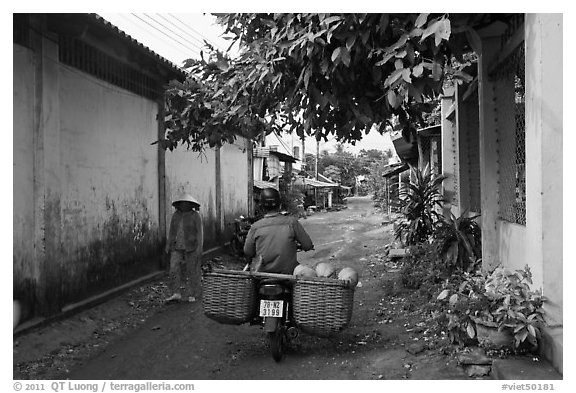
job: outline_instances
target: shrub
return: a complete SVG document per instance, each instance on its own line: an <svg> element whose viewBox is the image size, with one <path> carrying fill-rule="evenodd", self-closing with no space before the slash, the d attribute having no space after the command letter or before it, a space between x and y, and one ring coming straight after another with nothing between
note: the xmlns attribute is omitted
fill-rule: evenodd
<svg viewBox="0 0 576 393"><path fill-rule="evenodd" d="M540 327L545 324L542 307L544 301L540 291L531 290L529 286L532 282L530 269L527 265L523 270L517 270L513 271L500 267L496 269L490 274L465 274L460 282L456 281L448 282L444 289L436 298L447 308L448 320L448 329L457 341L474 340L477 336L477 324L496 328L500 331L507 330L513 335L512 349L519 350L525 344L529 344L532 350L537 347L537 342L540 337Z"/></svg>
<svg viewBox="0 0 576 393"><path fill-rule="evenodd" d="M404 219L399 224L396 230L396 239L400 240L407 245L413 245L426 242L433 233L435 225L438 220L440 215L436 210L441 207L444 200L440 190L441 185L446 176L442 175L433 175L428 166L422 170L415 168L411 169L413 180L403 185L399 191L399 202Z"/></svg>
<svg viewBox="0 0 576 393"><path fill-rule="evenodd" d="M439 254L445 265L447 270L451 273L457 270L472 272L478 269L481 256L481 231L479 226L475 220L478 216L468 217L468 213L464 213L460 217L456 218L452 213L450 217L440 216L435 226L433 237L434 243L438 245Z"/></svg>

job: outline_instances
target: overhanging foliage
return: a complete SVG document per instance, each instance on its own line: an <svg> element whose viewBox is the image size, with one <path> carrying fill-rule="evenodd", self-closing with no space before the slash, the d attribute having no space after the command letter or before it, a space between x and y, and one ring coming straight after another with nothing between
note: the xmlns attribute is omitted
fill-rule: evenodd
<svg viewBox="0 0 576 393"><path fill-rule="evenodd" d="M184 84L172 83L167 91L166 138L160 142L164 148L174 149L180 142L197 151L232 141L237 134L252 138L272 130L294 132L299 136L312 135L319 140L334 136L340 141L354 143L374 127L382 133L392 116L398 119L406 138L423 123L423 107L439 95L445 77L467 81L471 79L463 70L471 62L464 56L469 50L464 32L486 19L486 15L450 14L224 14L217 17L233 43L239 42L241 51L237 58L232 59L210 47L201 60L188 60L184 66L191 74Z"/></svg>

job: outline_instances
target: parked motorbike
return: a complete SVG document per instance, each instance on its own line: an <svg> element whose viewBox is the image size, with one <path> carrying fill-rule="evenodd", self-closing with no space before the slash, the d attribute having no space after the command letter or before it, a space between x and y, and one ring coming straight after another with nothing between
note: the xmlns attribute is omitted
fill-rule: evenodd
<svg viewBox="0 0 576 393"><path fill-rule="evenodd" d="M248 218L241 215L234 220L233 227L233 235L230 244L232 250L234 254L240 257L244 256L243 252L243 248L246 240L246 237L250 229L252 224L255 220L249 217Z"/></svg>

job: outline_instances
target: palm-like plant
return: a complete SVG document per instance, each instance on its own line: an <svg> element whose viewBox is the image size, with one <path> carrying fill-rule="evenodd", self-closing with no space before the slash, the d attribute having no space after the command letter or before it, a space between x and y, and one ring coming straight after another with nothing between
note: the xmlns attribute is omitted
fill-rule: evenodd
<svg viewBox="0 0 576 393"><path fill-rule="evenodd" d="M446 176L433 174L428 165L423 169L415 168L411 168L412 175L410 183L405 183L399 190L399 201L404 220L401 221L396 230L395 234L397 238L407 245L413 245L426 242L433 233L435 225L438 221L441 214L436 210L441 207L444 200L440 187Z"/></svg>
<svg viewBox="0 0 576 393"><path fill-rule="evenodd" d="M453 271L457 269L470 272L476 270L478 261L481 257L481 231L479 225L475 220L478 216L468 217L468 213L464 212L460 217L456 217L452 212L450 217L441 216L436 225L434 232L434 239L437 243L439 253L449 271Z"/></svg>

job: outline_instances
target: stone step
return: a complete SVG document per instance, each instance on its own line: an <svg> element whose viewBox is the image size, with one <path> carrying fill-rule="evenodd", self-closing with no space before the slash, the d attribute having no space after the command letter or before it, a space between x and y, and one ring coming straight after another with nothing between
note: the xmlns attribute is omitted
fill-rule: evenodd
<svg viewBox="0 0 576 393"><path fill-rule="evenodd" d="M545 359L539 359L535 362L532 357L511 357L504 359L495 359L492 364L492 378L498 380L562 380L563 376Z"/></svg>

